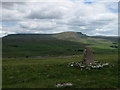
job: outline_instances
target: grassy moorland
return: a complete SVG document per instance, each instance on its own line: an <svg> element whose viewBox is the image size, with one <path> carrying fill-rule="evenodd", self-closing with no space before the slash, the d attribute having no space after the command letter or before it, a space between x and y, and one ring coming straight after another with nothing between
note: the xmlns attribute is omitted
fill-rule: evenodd
<svg viewBox="0 0 120 90"><path fill-rule="evenodd" d="M116 42L118 42L113 39L113 41L104 39L98 38L89 37L81 33L71 32L64 32L66 33L55 34L55 35L50 34L46 35L42 34L21 34L9 35L5 37L3 37L3 48L2 46L3 53L3 57L21 57L42 56L59 56L64 55L78 55L82 53L84 48L84 47L88 46L93 48L94 52L99 53L113 53L117 51L117 48L114 48L110 47L111 45L115 46L117 45L112 43Z"/></svg>
<svg viewBox="0 0 120 90"><path fill-rule="evenodd" d="M14 41L9 43L7 42L8 43L3 43L3 57L21 57L30 56L28 57L33 56L50 56L55 55L53 56L66 55L79 54L82 52L75 52L74 49L79 49L83 51L84 45L80 44L81 43L67 41L59 40L44 40L34 41L34 38L32 42L32 40L30 41L25 40L23 41L11 40Z"/></svg>
<svg viewBox="0 0 120 90"><path fill-rule="evenodd" d="M114 46L118 46L118 44L115 40L115 38L110 39L105 37L99 38L101 37L89 37L80 33L74 33L68 32L70 33L64 33L53 35L32 35L34 34L28 35L10 35L3 38L3 59L2 66L3 72L2 70L3 78L3 88L56 88L55 84L60 83L68 83L68 82L73 84L73 86L69 87L62 87L65 88L118 88L118 48L114 48ZM96 61L105 62L109 63L110 65L99 70L81 70L77 68L70 67L66 66L71 62L77 62L82 60L82 56L83 50L86 46L92 48L94 53L94 58ZM35 56L42 56L45 58L35 58ZM24 58L18 58L20 57L26 57Z"/></svg>
<svg viewBox="0 0 120 90"><path fill-rule="evenodd" d="M57 83L69 82L73 84L72 88L117 88L118 86L118 56L115 54L99 54L95 55L95 60L102 62L107 62L111 65L110 66L103 68L99 70L81 70L77 68L69 67L67 67L67 64L71 62L75 62L83 60L81 56L77 57L75 56L67 58L63 57L59 58L54 58L36 59L3 59L3 88L55 88ZM69 86L68 88L70 88Z"/></svg>

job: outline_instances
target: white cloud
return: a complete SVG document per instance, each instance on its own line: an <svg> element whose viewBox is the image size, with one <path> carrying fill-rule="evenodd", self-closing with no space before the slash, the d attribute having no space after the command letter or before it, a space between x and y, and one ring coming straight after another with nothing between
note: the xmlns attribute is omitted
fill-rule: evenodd
<svg viewBox="0 0 120 90"><path fill-rule="evenodd" d="M0 27L0 30L2 30L2 24Z"/></svg>
<svg viewBox="0 0 120 90"><path fill-rule="evenodd" d="M73 1L71 0L48 0L50 1L42 0L0 0L3 2L14 2L12 1L17 2L26 2L24 1L29 2L60 2L69 1ZM72 0L74 1L87 2L119 2L119 0L113 0L115 1L111 0Z"/></svg>
<svg viewBox="0 0 120 90"><path fill-rule="evenodd" d="M98 33L103 34L107 32L108 31L112 33L114 32L115 34L117 31L117 22L118 16L116 12L113 12L117 9L116 7L117 3L113 2L106 3L105 0L101 0L104 2L99 2L98 4L95 0L95 3L90 4L86 4L82 2L76 2L68 0L63 0L59 2L55 0L53 1L55 2L36 2L32 0L31 0L31 4L30 2L18 3L4 3L3 10L3 23L6 22L16 22L17 24L11 27L9 25L3 28L6 32L23 33L52 33L66 31L77 31L85 33L89 35L97 35L94 33Z"/></svg>
<svg viewBox="0 0 120 90"><path fill-rule="evenodd" d="M111 29L96 29L96 31L111 31Z"/></svg>
<svg viewBox="0 0 120 90"><path fill-rule="evenodd" d="M81 26L80 29L86 29L86 27L85 26Z"/></svg>
<svg viewBox="0 0 120 90"><path fill-rule="evenodd" d="M18 23L20 26L20 27L28 29L32 29L31 30L33 29L40 30L44 29L42 30L47 29L45 30L49 29L52 29L56 27L56 23L51 21L47 21L41 20L43 21L35 20L32 21L30 20L26 21L22 21Z"/></svg>
<svg viewBox="0 0 120 90"><path fill-rule="evenodd" d="M5 31L0 31L0 35L1 34L5 33Z"/></svg>

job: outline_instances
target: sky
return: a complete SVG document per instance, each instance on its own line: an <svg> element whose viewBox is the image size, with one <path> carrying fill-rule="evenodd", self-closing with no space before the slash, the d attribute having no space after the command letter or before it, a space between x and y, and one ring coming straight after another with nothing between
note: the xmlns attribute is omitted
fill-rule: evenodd
<svg viewBox="0 0 120 90"><path fill-rule="evenodd" d="M113 0L115 1L113 3L112 0L48 0L28 0L24 1L22 0L11 2L7 0L5 3L5 0L1 2L2 6L0 9L0 12L2 16L0 19L1 20L3 20L0 23L0 37L10 34L25 33L39 33L37 34L43 33L50 34L64 32L70 31L77 32L81 32L90 36L100 35L107 36L117 36L118 34L118 2L117 0Z"/></svg>

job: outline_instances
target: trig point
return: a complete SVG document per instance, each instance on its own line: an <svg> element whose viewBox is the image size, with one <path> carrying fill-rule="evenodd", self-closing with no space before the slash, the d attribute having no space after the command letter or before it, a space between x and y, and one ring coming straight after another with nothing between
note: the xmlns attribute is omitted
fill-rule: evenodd
<svg viewBox="0 0 120 90"><path fill-rule="evenodd" d="M87 47L84 49L83 55L83 59L82 63L86 65L94 64L93 53L91 48Z"/></svg>

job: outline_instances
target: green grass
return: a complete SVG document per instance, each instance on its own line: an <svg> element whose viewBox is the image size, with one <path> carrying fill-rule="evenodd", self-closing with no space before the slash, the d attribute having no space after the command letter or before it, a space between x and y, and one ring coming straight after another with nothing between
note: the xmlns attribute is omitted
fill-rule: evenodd
<svg viewBox="0 0 120 90"><path fill-rule="evenodd" d="M72 50L77 49L83 49L85 45L83 45L80 43L68 41L60 40L44 40L34 41L34 39L32 40L31 38L30 42L28 38L28 40L24 40L24 39L21 41L13 39L14 40L7 40L3 42L3 57L18 57L33 56L50 56L54 55L52 56L66 55L79 54L83 52L75 52Z"/></svg>
<svg viewBox="0 0 120 90"><path fill-rule="evenodd" d="M117 48L111 48L112 42L95 41L92 42L91 40L87 40L87 39L83 41L82 40L78 42L79 41L73 41L57 40L38 40L40 39L36 40L35 38L33 39L28 39L30 38L26 39L25 38L23 39L16 39L12 38L14 39L6 39L4 40L3 38L3 48L2 46L3 53L3 57L20 57L31 56L29 57L34 56L52 56L71 55L75 54L76 55L82 54L82 51L76 52L78 51L73 51L76 50L80 50L78 49L83 50L84 48L84 47L88 46L93 48L94 50L94 52L101 53L111 53L109 52L115 53L117 50ZM87 44L93 44L91 45L85 45Z"/></svg>
<svg viewBox="0 0 120 90"><path fill-rule="evenodd" d="M55 58L37 59L3 59L3 88L55 88L56 83L60 83L67 82L73 83L73 86L70 88L117 88L118 82L118 58L117 54L95 54L94 59L101 62L106 62L111 63L109 64L114 66L112 67L107 67L103 68L100 70L93 70L87 71L89 70L80 70L77 68L67 67L67 64L70 62L75 62L80 61L82 60L82 56L77 57L77 56L65 58Z"/></svg>

